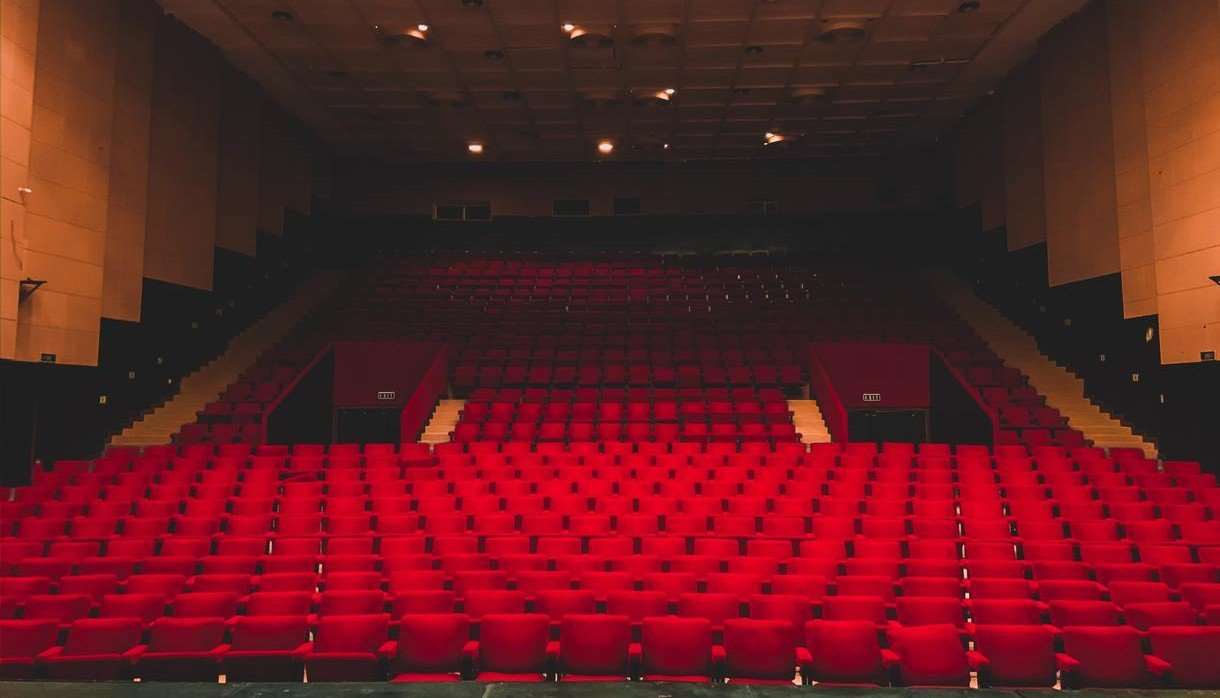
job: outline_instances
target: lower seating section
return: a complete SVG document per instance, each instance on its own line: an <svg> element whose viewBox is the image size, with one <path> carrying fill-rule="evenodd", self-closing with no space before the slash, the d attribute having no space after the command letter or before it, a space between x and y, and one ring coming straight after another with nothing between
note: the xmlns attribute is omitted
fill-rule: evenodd
<svg viewBox="0 0 1220 698"><path fill-rule="evenodd" d="M1194 462L1154 462L1134 453L1085 448L868 443L802 445L798 442L616 441L450 443L433 449L417 444L194 445L113 450L96 461L61 461L28 486L4 491L0 511L0 677L13 678L271 681L599 681L627 679L774 684L790 683L1106 687L1220 687L1215 657L1220 647L1220 485Z"/></svg>

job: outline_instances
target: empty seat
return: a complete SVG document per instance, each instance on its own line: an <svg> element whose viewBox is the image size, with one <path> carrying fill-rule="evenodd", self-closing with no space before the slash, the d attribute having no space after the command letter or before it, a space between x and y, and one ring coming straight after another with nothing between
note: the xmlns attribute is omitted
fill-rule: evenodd
<svg viewBox="0 0 1220 698"><path fill-rule="evenodd" d="M548 670L548 617L540 614L515 613L511 614L493 614L482 617L475 659L477 680L491 682L525 682L542 681Z"/></svg>
<svg viewBox="0 0 1220 698"><path fill-rule="evenodd" d="M843 621L815 620L807 623L805 627L806 646L808 653L801 667L802 676L822 683L863 684L886 685L888 681L876 627L873 623L865 621Z"/></svg>
<svg viewBox="0 0 1220 698"><path fill-rule="evenodd" d="M725 622L724 631L724 674L732 683L785 685L792 684L796 665L807 663L804 648L797 649L799 642L796 627L788 620L732 619Z"/></svg>
<svg viewBox="0 0 1220 698"><path fill-rule="evenodd" d="M319 620L313 641L304 655L305 666L309 681L373 681L382 679L381 661L389 649L386 645L389 626L389 615L382 613L371 614L325 615Z"/></svg>
<svg viewBox="0 0 1220 698"><path fill-rule="evenodd" d="M87 618L74 621L68 630L67 640L63 645L50 648L38 656L37 662L44 667L49 678L72 680L116 680L122 678L145 648L140 644L143 628L139 618Z"/></svg>
<svg viewBox="0 0 1220 698"><path fill-rule="evenodd" d="M1102 688L1135 688L1153 685L1168 668L1162 660L1144 655L1139 631L1129 626L1105 627L1075 626L1063 629L1063 653L1059 658L1064 686L1071 688L1097 687Z"/></svg>
<svg viewBox="0 0 1220 698"><path fill-rule="evenodd" d="M951 625L929 625L891 628L888 632L890 650L895 655L894 660L896 683L908 686L965 686L969 684L970 668L957 629Z"/></svg>
<svg viewBox="0 0 1220 698"><path fill-rule="evenodd" d="M5 619L0 622L0 679L7 680L33 678L35 658L54 647L59 631L56 622L49 620L23 620Z"/></svg>
<svg viewBox="0 0 1220 698"><path fill-rule="evenodd" d="M712 622L704 618L648 617L643 620L641 640L641 675L644 680L679 682L710 682L714 675L714 668L720 661L723 650L712 644Z"/></svg>
<svg viewBox="0 0 1220 698"><path fill-rule="evenodd" d="M638 646L633 650L631 639L631 622L629 616L604 614L570 614L564 616L561 623L557 670L560 681L621 681L631 674L637 658Z"/></svg>
<svg viewBox="0 0 1220 698"><path fill-rule="evenodd" d="M214 682L221 669L221 662L228 647L223 642L226 629L224 619L219 617L194 617L186 618L162 617L153 622L149 628L148 650L139 657L135 666L135 672L143 681L189 681Z"/></svg>
<svg viewBox="0 0 1220 698"><path fill-rule="evenodd" d="M397 643L387 645L386 651L390 658L390 672L394 683L427 682L453 682L472 672L476 645L470 638L470 620L463 614L409 614L402 616Z"/></svg>
<svg viewBox="0 0 1220 698"><path fill-rule="evenodd" d="M1179 627L1157 627L1150 630L1148 636L1153 656L1167 663L1164 668L1170 686L1175 688L1214 689L1220 686L1220 664L1216 661L1220 648L1220 627Z"/></svg>
<svg viewBox="0 0 1220 698"><path fill-rule="evenodd" d="M970 665L979 672L979 686L1002 686L1025 687L1052 686L1056 682L1057 668L1054 645L1055 635L1052 629L1038 625L979 625L974 632L975 650L969 654Z"/></svg>
<svg viewBox="0 0 1220 698"><path fill-rule="evenodd" d="M242 616L237 618L232 628L231 648L225 655L224 664L225 672L231 681L285 681L296 682L301 680L303 653L308 650L308 636L309 628L306 615L293 616Z"/></svg>

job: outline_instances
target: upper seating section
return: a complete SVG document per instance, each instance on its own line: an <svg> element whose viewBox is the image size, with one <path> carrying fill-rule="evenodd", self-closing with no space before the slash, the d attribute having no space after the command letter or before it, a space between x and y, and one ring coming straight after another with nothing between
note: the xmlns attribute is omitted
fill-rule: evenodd
<svg viewBox="0 0 1220 698"><path fill-rule="evenodd" d="M370 270L311 323L265 357L179 435L180 443L256 441L262 412L329 339L417 338L447 342L452 350L451 392L474 403L522 403L510 421L465 415L453 438L532 441L641 440L789 440L798 438L782 419L754 419L751 404L765 411L782 398L799 396L807 381L810 340L866 339L928 343L942 351L999 413L1001 442L1073 447L1089 445L1027 383L1020 373L1006 366L915 278L829 267L824 261L793 257L752 260L715 258L680 261L640 257L611 261L555 261L464 258L453 260L389 260ZM707 416L681 412L668 419L669 402L701 402ZM593 403L594 417L576 416ZM725 401L737 417L725 419ZM543 414L534 417L532 403L540 404Z"/></svg>

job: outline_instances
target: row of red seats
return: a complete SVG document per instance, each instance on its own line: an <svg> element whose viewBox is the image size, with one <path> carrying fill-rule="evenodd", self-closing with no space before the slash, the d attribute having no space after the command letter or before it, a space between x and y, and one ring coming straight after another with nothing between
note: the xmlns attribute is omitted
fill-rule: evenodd
<svg viewBox="0 0 1220 698"><path fill-rule="evenodd" d="M952 625L896 626L887 631L885 649L868 623L809 621L802 627L785 620L736 619L725 622L721 644L714 644L711 623L707 619L657 616L642 619L638 643L634 642L629 617L610 614L567 614L561 619L555 640L550 619L543 614L490 614L478 621L478 640L473 639L471 619L461 614L410 614L401 616L399 640L390 640L388 613L323 617L311 641L309 618L298 615L240 617L230 626L220 617L157 619L145 632L138 618L81 619L72 623L61 646L53 621L3 621L0 630L18 642L6 645L0 665L5 677L26 678L41 675L59 679L115 679L135 675L145 680L174 679L214 680L223 671L230 681L301 681L303 672L312 681L374 680L390 676L401 682L435 682L471 678L483 681L601 681L640 678L644 680L778 684L793 684L798 666L802 682L967 686L973 669L985 686L1052 686L1060 677L1068 687L1158 686L1211 687L1220 683L1220 671L1204 658L1220 649L1220 629L1176 626L1151 629L1146 640L1130 627L1070 626L1063 629L1063 652L1056 654L1054 633L1042 626L980 625L968 653Z"/></svg>

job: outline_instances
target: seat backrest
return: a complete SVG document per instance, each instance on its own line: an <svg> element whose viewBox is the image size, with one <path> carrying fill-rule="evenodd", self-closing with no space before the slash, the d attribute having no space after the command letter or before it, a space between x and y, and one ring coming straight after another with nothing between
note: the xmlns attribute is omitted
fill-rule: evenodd
<svg viewBox="0 0 1220 698"><path fill-rule="evenodd" d="M643 620L642 635L643 673L676 676L709 676L711 670L712 622L704 618L648 617Z"/></svg>
<svg viewBox="0 0 1220 698"><path fill-rule="evenodd" d="M842 621L814 620L805 624L806 645L812 655L811 678L819 681L855 683L880 683L885 679L881 652L876 625L867 621Z"/></svg>
<svg viewBox="0 0 1220 698"><path fill-rule="evenodd" d="M219 617L193 617L189 618L161 617L152 622L149 628L149 652L206 652L221 644L225 633L225 620Z"/></svg>
<svg viewBox="0 0 1220 698"><path fill-rule="evenodd" d="M628 662L628 649L631 639L630 619L623 615L595 614L571 614L563 617L560 634L560 664L562 672L572 674L625 676L629 673Z"/></svg>
<svg viewBox="0 0 1220 698"><path fill-rule="evenodd" d="M479 663L480 670L503 673L542 673L546 670L549 618L544 614L490 614L483 617L480 624Z"/></svg>
<svg viewBox="0 0 1220 698"><path fill-rule="evenodd" d="M1054 651L1055 632L1044 625L983 625L976 628L974 636L976 648L988 658L987 675L989 684L999 686L1050 686L1055 683L1057 668Z"/></svg>
<svg viewBox="0 0 1220 698"><path fill-rule="evenodd" d="M388 639L389 621L389 614L380 613L374 614L331 615L320 617L314 639L314 652L375 652Z"/></svg>
<svg viewBox="0 0 1220 698"><path fill-rule="evenodd" d="M1171 666L1170 674L1171 684L1179 688L1214 688L1220 685L1220 662L1215 661L1220 654L1220 627L1178 627L1155 627L1148 633L1153 654L1169 662Z"/></svg>
<svg viewBox="0 0 1220 698"><path fill-rule="evenodd" d="M401 617L396 668L403 671L425 673L441 672L448 673L457 672L462 669L463 651L470 638L470 618L463 614L408 614Z"/></svg>
<svg viewBox="0 0 1220 698"><path fill-rule="evenodd" d="M171 606L173 615L177 617L230 617L235 615L239 596L235 593L227 592L196 592L179 594L172 599Z"/></svg>
<svg viewBox="0 0 1220 698"><path fill-rule="evenodd" d="M795 661L793 650L796 643L797 630L790 621L782 620L731 619L726 621L723 635L726 660L725 673L730 677L780 679L793 678Z"/></svg>
<svg viewBox="0 0 1220 698"><path fill-rule="evenodd" d="M0 657L5 658L30 658L55 645L58 634L58 627L54 620L9 620L0 620Z"/></svg>
<svg viewBox="0 0 1220 698"><path fill-rule="evenodd" d="M888 631L890 647L899 657L898 671L901 683L905 685L930 685L961 686L969 684L969 668L958 630L953 626L948 624L893 628Z"/></svg>
<svg viewBox="0 0 1220 698"><path fill-rule="evenodd" d="M305 591L274 591L272 592L256 592L248 596L245 605L247 615L252 616L283 615L304 615L308 613L312 604L313 596L311 592Z"/></svg>
<svg viewBox="0 0 1220 698"><path fill-rule="evenodd" d="M303 615L291 615L283 616L270 615L266 616L244 616L238 617L232 631L232 649L238 651L277 651L292 650L307 641L308 633L307 617Z"/></svg>
<svg viewBox="0 0 1220 698"><path fill-rule="evenodd" d="M1080 626L1070 626L1063 629L1064 651L1081 663L1075 672L1078 683L1082 686L1111 687L1136 687L1144 685L1147 679L1139 632L1130 626L1104 627Z"/></svg>
<svg viewBox="0 0 1220 698"><path fill-rule="evenodd" d="M93 655L120 654L130 649L141 641L142 624L139 618L87 618L74 621L68 630L68 637L64 647L64 655Z"/></svg>

